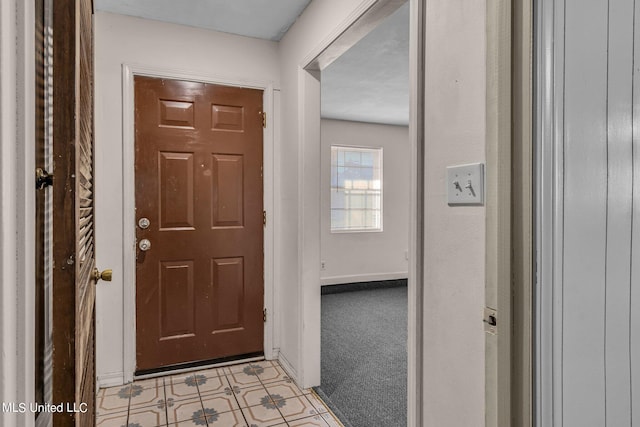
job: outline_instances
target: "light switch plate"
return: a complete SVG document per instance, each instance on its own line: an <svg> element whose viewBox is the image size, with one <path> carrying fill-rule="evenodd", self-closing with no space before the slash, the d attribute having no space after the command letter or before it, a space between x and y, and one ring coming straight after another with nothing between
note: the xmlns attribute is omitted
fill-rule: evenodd
<svg viewBox="0 0 640 427"><path fill-rule="evenodd" d="M484 205L484 166L481 162L472 164L453 166L447 167L447 190L448 204L452 206L459 205Z"/></svg>

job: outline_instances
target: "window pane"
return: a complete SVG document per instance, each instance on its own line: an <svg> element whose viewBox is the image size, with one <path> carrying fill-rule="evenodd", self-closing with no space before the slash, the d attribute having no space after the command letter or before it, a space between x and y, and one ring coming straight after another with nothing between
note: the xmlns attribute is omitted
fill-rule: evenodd
<svg viewBox="0 0 640 427"><path fill-rule="evenodd" d="M378 229L380 228L380 212L378 211L377 211L370 210L366 211L366 222L369 228Z"/></svg>
<svg viewBox="0 0 640 427"><path fill-rule="evenodd" d="M364 152L361 154L362 164L364 166L369 167L373 167L374 163L374 154L371 152Z"/></svg>
<svg viewBox="0 0 640 427"><path fill-rule="evenodd" d="M345 216L346 218L345 212L347 211L343 210L332 210L331 213L331 220L332 228L340 230L341 229L345 229L346 225Z"/></svg>
<svg viewBox="0 0 640 427"><path fill-rule="evenodd" d="M369 209L375 210L379 210L380 208L380 195L373 192L370 192L367 199L367 206L365 206Z"/></svg>
<svg viewBox="0 0 640 427"><path fill-rule="evenodd" d="M365 208L365 198L364 194L360 194L351 192L348 196L348 207L351 209L360 209Z"/></svg>
<svg viewBox="0 0 640 427"><path fill-rule="evenodd" d="M340 188L345 188L345 172L344 167L337 167L337 187Z"/></svg>
<svg viewBox="0 0 640 427"><path fill-rule="evenodd" d="M331 229L347 231L352 230L381 230L382 189L382 149L353 147L331 146Z"/></svg>
<svg viewBox="0 0 640 427"><path fill-rule="evenodd" d="M360 210L348 210L348 225L350 229L356 229L365 227L365 218L364 211Z"/></svg>
<svg viewBox="0 0 640 427"><path fill-rule="evenodd" d="M343 209L346 207L345 204L345 195L344 191L338 190L332 190L331 193L331 208L334 209Z"/></svg>
<svg viewBox="0 0 640 427"><path fill-rule="evenodd" d="M360 152L356 151L346 151L345 154L345 165L347 166L356 167L361 165Z"/></svg>

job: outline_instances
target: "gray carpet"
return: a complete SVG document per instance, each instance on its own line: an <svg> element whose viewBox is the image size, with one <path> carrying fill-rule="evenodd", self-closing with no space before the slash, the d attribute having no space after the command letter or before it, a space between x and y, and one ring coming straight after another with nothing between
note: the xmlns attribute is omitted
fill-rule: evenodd
<svg viewBox="0 0 640 427"><path fill-rule="evenodd" d="M327 294L322 296L322 321L321 386L315 389L347 427L406 427L407 335L407 292L406 281L402 281L403 286Z"/></svg>

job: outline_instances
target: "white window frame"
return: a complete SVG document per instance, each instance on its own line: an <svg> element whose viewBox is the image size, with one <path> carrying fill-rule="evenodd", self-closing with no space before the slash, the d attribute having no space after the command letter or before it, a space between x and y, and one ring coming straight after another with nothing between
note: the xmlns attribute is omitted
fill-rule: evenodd
<svg viewBox="0 0 640 427"><path fill-rule="evenodd" d="M380 226L377 228L362 228L340 229L334 229L331 212L333 211L333 205L330 197L330 217L329 221L330 225L330 232L338 234L341 233L376 233L383 232L384 226L383 216L384 198L384 181L383 177L384 161L384 152L383 147L375 146L363 146L339 144L331 144L331 151L335 148L340 149L356 151L361 151L378 152L379 158L380 190L380 206L379 210L380 220ZM334 166L330 161L330 177ZM335 190L332 181L329 186L331 191ZM365 206L364 210L378 210L376 209L367 209ZM348 209L344 209L348 212Z"/></svg>

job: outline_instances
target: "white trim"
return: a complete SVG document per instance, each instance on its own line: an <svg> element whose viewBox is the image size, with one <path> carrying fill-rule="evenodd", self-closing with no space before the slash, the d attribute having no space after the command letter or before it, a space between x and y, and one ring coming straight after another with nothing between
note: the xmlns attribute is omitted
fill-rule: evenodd
<svg viewBox="0 0 640 427"><path fill-rule="evenodd" d="M423 400L424 358L423 354L424 342L423 322L424 302L424 287L425 203L424 187L425 183L425 81L426 3L421 0L410 0L410 112L409 125L410 159L410 198L408 284L407 387L407 427L421 427L423 423Z"/></svg>
<svg viewBox="0 0 640 427"><path fill-rule="evenodd" d="M274 84L270 81L245 80L185 70L156 67L128 63L122 65L123 111L123 218L124 222L123 233L123 251L124 283L133 284L123 289L124 303L123 312L124 320L123 336L124 342L123 350L124 382L129 382L133 380L136 363L135 292L136 267L135 262L135 172L134 166L135 156L134 78L135 74L152 77L193 81L230 86L246 87L264 90L263 108L267 115L267 126L264 130L263 177L264 181L264 208L267 212L267 222L264 232L264 305L268 313L274 313L274 270L273 266L276 262L274 250L274 207L275 179L274 160L277 156L277 146L274 142ZM265 358L272 359L274 354L274 330L276 323L273 316L267 316L264 332L264 348Z"/></svg>
<svg viewBox="0 0 640 427"><path fill-rule="evenodd" d="M35 309L34 301L35 275L35 216L35 187L33 183L33 172L35 168L35 94L34 33L35 11L33 2L14 0L0 2L0 97L0 165L2 172L0 176L0 196L4 206L0 213L0 304L0 402L31 402L34 398L34 345L32 338L34 329ZM2 413L0 419L2 425L25 426L34 426L34 417L25 417L18 414Z"/></svg>
<svg viewBox="0 0 640 427"><path fill-rule="evenodd" d="M299 148L298 153L298 227L297 232L299 256L298 261L298 282L300 286L298 305L299 320L298 335L298 375L299 385L304 388L320 385L321 323L320 298L320 171L319 153L320 149L320 71L308 71L300 67L298 71L298 122L302 125L298 127ZM309 152L317 151L315 156Z"/></svg>
<svg viewBox="0 0 640 427"><path fill-rule="evenodd" d="M302 386L298 376L297 372L293 367L292 365L281 352L278 357L278 360L282 368L295 383L302 388Z"/></svg>
<svg viewBox="0 0 640 427"><path fill-rule="evenodd" d="M311 69L318 70L327 67L332 62L325 62L321 65L316 63L321 54L325 51L346 31L376 3L381 2L386 2L391 0L363 0L346 18L313 49L308 53L300 63L300 67L303 69ZM349 47L344 47L345 52ZM337 57L332 59L337 59Z"/></svg>
<svg viewBox="0 0 640 427"><path fill-rule="evenodd" d="M563 276L562 272L563 258L562 244L563 226L563 147L563 100L564 46L562 42L564 33L564 0L544 0L538 2L535 12L537 46L535 62L536 114L534 125L535 178L536 200L535 224L537 247L536 255L535 314L535 351L534 355L535 389L534 412L537 426L562 426L562 354Z"/></svg>
<svg viewBox="0 0 640 427"><path fill-rule="evenodd" d="M104 388L121 385L125 383L124 378L124 372L118 372L97 376L97 390Z"/></svg>
<svg viewBox="0 0 640 427"><path fill-rule="evenodd" d="M320 280L322 286L329 285L351 283L368 282L392 280L407 279L409 272L407 270L402 272L383 273L361 274L347 275L324 277Z"/></svg>
<svg viewBox="0 0 640 427"><path fill-rule="evenodd" d="M34 211L34 187L27 185L33 182L34 158L34 139L35 119L34 115L35 81L33 58L34 50L34 11L32 2L12 1L0 4L0 27L2 63L0 77L0 131L2 135L0 158L2 173L0 180L0 193L4 206L0 214L0 229L2 254L0 258L0 278L3 285L0 291L0 305L2 309L0 340L3 350L0 354L0 396L2 401L28 402L33 397L34 363L34 350L30 339L34 325L34 306L33 302L34 282L34 216L29 214ZM2 414L7 425L32 425L33 420L14 419L11 414Z"/></svg>

